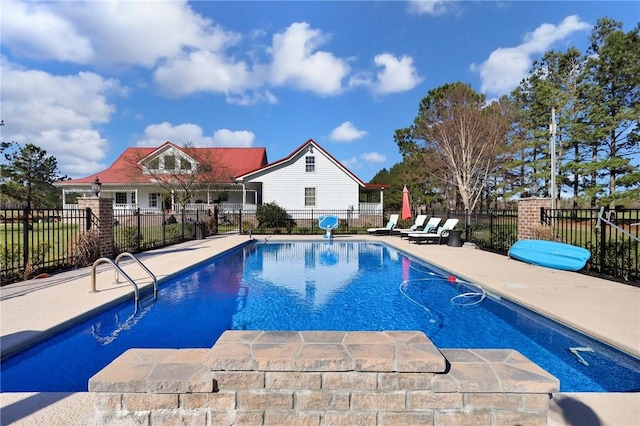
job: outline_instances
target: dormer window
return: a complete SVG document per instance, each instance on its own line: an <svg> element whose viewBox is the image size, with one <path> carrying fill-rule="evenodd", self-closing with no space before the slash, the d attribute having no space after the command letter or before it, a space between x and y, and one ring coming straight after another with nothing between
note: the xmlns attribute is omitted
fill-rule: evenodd
<svg viewBox="0 0 640 426"><path fill-rule="evenodd" d="M305 171L308 173L315 173L316 169L315 166L315 156L309 155L305 157Z"/></svg>
<svg viewBox="0 0 640 426"><path fill-rule="evenodd" d="M191 170L192 164L191 166L191 162L184 158L181 158L180 161L180 169L183 170Z"/></svg>
<svg viewBox="0 0 640 426"><path fill-rule="evenodd" d="M174 155L165 155L164 158L164 169L167 170L175 170L176 166L176 159Z"/></svg>
<svg viewBox="0 0 640 426"><path fill-rule="evenodd" d="M147 165L148 169L153 170L159 170L160 167L159 158L154 158L154 159L149 160Z"/></svg>

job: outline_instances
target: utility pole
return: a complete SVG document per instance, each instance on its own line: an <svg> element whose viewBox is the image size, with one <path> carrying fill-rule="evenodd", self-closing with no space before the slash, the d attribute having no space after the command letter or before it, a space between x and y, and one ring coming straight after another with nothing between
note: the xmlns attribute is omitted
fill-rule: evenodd
<svg viewBox="0 0 640 426"><path fill-rule="evenodd" d="M550 190L551 200L551 209L554 210L556 209L556 173L557 169L556 162L556 130L555 109L553 106L551 111L550 138L550 146L551 168Z"/></svg>

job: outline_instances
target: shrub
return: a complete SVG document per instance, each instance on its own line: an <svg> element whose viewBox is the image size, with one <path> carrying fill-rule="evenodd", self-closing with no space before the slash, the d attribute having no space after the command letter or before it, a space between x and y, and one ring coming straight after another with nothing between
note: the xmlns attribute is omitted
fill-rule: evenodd
<svg viewBox="0 0 640 426"><path fill-rule="evenodd" d="M255 228L253 223L249 221L243 221L242 224L242 228L243 232L250 232L254 230Z"/></svg>
<svg viewBox="0 0 640 426"><path fill-rule="evenodd" d="M71 264L77 267L87 266L91 264L100 257L100 253L99 238L97 230L91 230L86 232L80 233L70 245L69 248L69 257Z"/></svg>
<svg viewBox="0 0 640 426"><path fill-rule="evenodd" d="M23 266L23 259L24 251L22 246L15 244L5 246L0 244L0 269L4 270L8 269L12 266L18 266L18 272L25 280L30 278L36 272L43 267L47 254L51 247L49 243L40 240L30 247L29 252L28 263Z"/></svg>
<svg viewBox="0 0 640 426"><path fill-rule="evenodd" d="M552 227L547 225L538 224L531 228L532 238L534 239L552 241L559 241Z"/></svg>
<svg viewBox="0 0 640 426"><path fill-rule="evenodd" d="M120 232L120 237L118 240L120 246L117 248L119 252L123 252L136 251L138 247L142 247L143 243L143 238L138 231L138 227L134 226L129 226L127 227L123 227Z"/></svg>
<svg viewBox="0 0 640 426"><path fill-rule="evenodd" d="M176 223L172 223L174 224L169 224L165 226L165 238L168 240L176 240L181 238L182 231L180 225Z"/></svg>
<svg viewBox="0 0 640 426"><path fill-rule="evenodd" d="M258 206L256 212L256 218L258 221L258 228L274 228L287 227L287 231L291 226L291 230L295 226L295 222L288 218L287 215L286 210L281 207L274 202L268 203Z"/></svg>

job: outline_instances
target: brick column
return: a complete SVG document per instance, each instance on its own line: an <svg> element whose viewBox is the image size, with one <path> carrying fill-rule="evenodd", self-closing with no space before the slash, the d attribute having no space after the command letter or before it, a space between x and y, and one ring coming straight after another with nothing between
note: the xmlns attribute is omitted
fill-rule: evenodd
<svg viewBox="0 0 640 426"><path fill-rule="evenodd" d="M92 221L92 226L91 230L96 230L98 234L100 249L100 257L113 257L114 251L114 231L113 226L114 222L113 205L113 200L109 198L91 197L78 198L78 204L80 209L84 210L88 207L90 208L93 216Z"/></svg>
<svg viewBox="0 0 640 426"><path fill-rule="evenodd" d="M532 198L525 198L518 200L518 227L517 236L518 240L534 238L532 231L535 226L540 224L540 209L543 207L549 209L551 208L551 198L539 198L536 197Z"/></svg>

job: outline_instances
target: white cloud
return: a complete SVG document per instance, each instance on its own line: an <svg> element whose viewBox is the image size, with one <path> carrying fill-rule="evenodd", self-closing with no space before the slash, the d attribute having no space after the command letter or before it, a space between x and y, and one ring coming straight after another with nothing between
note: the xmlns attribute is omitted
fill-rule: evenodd
<svg viewBox="0 0 640 426"><path fill-rule="evenodd" d="M6 0L3 4L3 12L0 16L2 28L2 46L15 57L27 57L41 61L52 60L124 72L133 67L150 69L161 94L171 97L180 97L203 92L223 95L230 104L249 105L261 102L271 104L278 102L272 88L286 87L323 96L333 96L344 92L344 82L351 72L348 58L341 58L329 51L319 49L329 41L329 35L305 22L295 22L272 36L270 42L264 43L266 32L262 29L250 30L244 35L225 29L195 11L186 0L157 1L123 1L62 2ZM375 57L375 65L382 68L375 81L352 78L351 87L366 85L373 93L382 94L408 90L420 81L409 57L398 58L385 54Z"/></svg>
<svg viewBox="0 0 640 426"><path fill-rule="evenodd" d="M200 50L180 57L173 58L155 71L154 76L155 81L164 92L172 96L181 96L203 91L217 93L240 92L254 85L251 81L252 77L245 63L241 62L235 63L230 62L223 56L214 52Z"/></svg>
<svg viewBox="0 0 640 426"><path fill-rule="evenodd" d="M352 170L361 169L364 163L372 163L376 165L386 162L386 156L377 152L368 152L360 155L356 157L352 157L348 159L340 160L341 164L348 168Z"/></svg>
<svg viewBox="0 0 640 426"><path fill-rule="evenodd" d="M18 55L41 60L50 59L80 63L87 63L93 56L93 51L90 39L83 35L79 34L73 22L58 13L55 3L43 4L10 0L5 0L2 5L2 12L0 16L2 28L2 44L8 47Z"/></svg>
<svg viewBox="0 0 640 426"><path fill-rule="evenodd" d="M437 15L441 15L447 12L449 8L450 0L409 0L408 12L420 15L424 14Z"/></svg>
<svg viewBox="0 0 640 426"><path fill-rule="evenodd" d="M369 153L364 153L360 156L364 161L374 163L382 163L386 161L386 156L377 152L367 152Z"/></svg>
<svg viewBox="0 0 640 426"><path fill-rule="evenodd" d="M358 130L351 121L346 121L336 128L332 130L330 136L330 140L334 141L345 142L350 142L354 140L366 136L367 132L362 130Z"/></svg>
<svg viewBox="0 0 640 426"><path fill-rule="evenodd" d="M308 91L325 96L339 94L342 89L342 80L346 77L350 70L345 60L335 57L331 52L315 50L326 41L326 36L319 30L313 29L305 22L298 22L290 25L284 32L274 35L272 46L270 50L272 57L270 73L270 82L277 86L290 85L298 89Z"/></svg>
<svg viewBox="0 0 640 426"><path fill-rule="evenodd" d="M232 32L224 31L209 20L195 13L185 0L178 1L157 1L151 2L135 1L87 2L70 2L60 9L73 19L78 27L91 36L96 52L95 62L134 64L150 67L155 65L158 60L174 57L187 49L197 49L213 51L219 51L231 44L238 42L240 36Z"/></svg>
<svg viewBox="0 0 640 426"><path fill-rule="evenodd" d="M399 59L388 53L384 53L376 56L374 60L376 65L383 68L377 75L377 81L374 87L374 91L379 94L397 93L407 91L412 89L422 81L413 65L413 59L407 56L403 56Z"/></svg>
<svg viewBox="0 0 640 426"><path fill-rule="evenodd" d="M565 18L559 25L547 24L542 24L533 32L525 35L523 43L515 47L499 48L492 52L487 60L480 65L472 64L471 69L479 73L481 78L481 92L498 96L508 93L516 87L522 79L526 77L532 65L534 55L547 51L553 44L566 38L575 32L589 29L590 25L582 21L577 16L573 15Z"/></svg>
<svg viewBox="0 0 640 426"><path fill-rule="evenodd" d="M226 129L220 129L215 132L213 136L213 141L215 146L238 147L248 147L252 146L255 138L255 133L248 131L233 131Z"/></svg>
<svg viewBox="0 0 640 426"><path fill-rule="evenodd" d="M413 64L413 58L403 55L400 59L389 53L384 53L375 56L374 62L377 67L382 68L377 74L375 79L367 72L358 73L351 77L349 84L352 87L364 86L369 88L374 94L381 95L404 92L411 90L424 80L418 74Z"/></svg>
<svg viewBox="0 0 640 426"><path fill-rule="evenodd" d="M83 72L73 75L56 76L42 71L23 69L9 62L2 56L0 71L2 78L0 83L2 119L6 122L3 131L3 138L23 143L33 143L57 158L60 171L64 174L76 177L96 168L100 161L106 157L107 144L96 127L101 124L109 122L116 108L106 99L108 95L126 93L117 80L104 78L91 72Z"/></svg>
<svg viewBox="0 0 640 426"><path fill-rule="evenodd" d="M255 139L255 133L248 131L233 131L226 129L222 129L216 130L212 136L205 136L201 127L195 124L190 123L186 123L174 126L170 123L165 122L157 124L152 124L146 127L144 138L137 142L137 146L156 147L166 142L170 141L180 146L186 143L191 143L198 147L248 147L252 146Z"/></svg>
<svg viewBox="0 0 640 426"><path fill-rule="evenodd" d="M200 15L196 14L185 0L148 2L138 1L60 2L24 2L11 0L3 3L2 25L3 29L3 44L16 53L36 59L51 59L82 64L126 64L153 67L160 60L173 57L188 49L219 51L239 40L239 34L225 31Z"/></svg>

